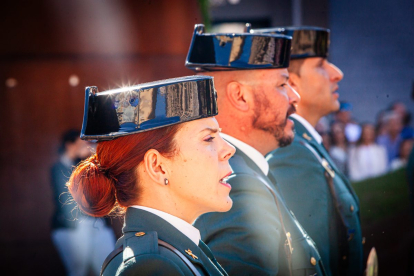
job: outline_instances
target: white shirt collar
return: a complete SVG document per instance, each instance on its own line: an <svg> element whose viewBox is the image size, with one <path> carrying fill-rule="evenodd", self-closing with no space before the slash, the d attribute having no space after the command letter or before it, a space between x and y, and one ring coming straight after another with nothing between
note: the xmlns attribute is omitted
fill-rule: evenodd
<svg viewBox="0 0 414 276"><path fill-rule="evenodd" d="M159 210L148 207L136 205L134 205L130 207L132 207L144 210L154 214L160 217L172 225L181 232L185 235L191 240L198 246L199 245L199 241L201 237L199 230L190 224L183 220L177 217Z"/></svg>
<svg viewBox="0 0 414 276"><path fill-rule="evenodd" d="M322 142L322 137L308 121L299 115L297 114L290 115L290 116L300 122L308 131L319 144L323 143Z"/></svg>
<svg viewBox="0 0 414 276"><path fill-rule="evenodd" d="M269 171L269 165L264 156L258 151L254 148L247 144L229 135L222 133L220 133L223 139L224 139L232 144L239 149L245 154L260 168L263 173L267 176Z"/></svg>

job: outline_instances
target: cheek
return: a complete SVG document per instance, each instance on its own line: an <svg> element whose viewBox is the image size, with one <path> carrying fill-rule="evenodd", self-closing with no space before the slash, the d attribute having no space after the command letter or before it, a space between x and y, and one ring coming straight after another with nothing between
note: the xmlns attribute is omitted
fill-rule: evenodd
<svg viewBox="0 0 414 276"><path fill-rule="evenodd" d="M273 111L274 115L273 113L272 123L274 124L275 122L279 124L285 122L287 118L287 110L288 110L284 105L282 106L277 107L277 105L275 106L278 108L274 108Z"/></svg>
<svg viewBox="0 0 414 276"><path fill-rule="evenodd" d="M278 91L278 95L275 97L273 99L266 107L265 112L261 112L267 117L267 119L273 123L276 122L280 122L285 121L287 116L286 117L289 107L289 100L287 95L284 95L279 92Z"/></svg>
<svg viewBox="0 0 414 276"><path fill-rule="evenodd" d="M189 183L190 185L200 183L204 183L216 178L216 175L218 171L218 159L216 150L213 148L206 147L208 148L196 148L190 153L185 154L182 156L183 160L179 166L175 166L177 170L180 170L180 174L185 182ZM200 188L206 185L196 185Z"/></svg>

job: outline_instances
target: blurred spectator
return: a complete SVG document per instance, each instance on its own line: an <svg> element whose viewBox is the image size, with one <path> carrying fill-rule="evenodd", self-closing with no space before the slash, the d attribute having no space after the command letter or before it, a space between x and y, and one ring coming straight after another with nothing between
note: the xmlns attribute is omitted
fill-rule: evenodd
<svg viewBox="0 0 414 276"><path fill-rule="evenodd" d="M345 135L347 139L348 142L352 144L356 142L359 138L361 134L361 128L356 122L352 120L351 115L352 107L351 103L341 102L339 111L335 114L335 121L337 122L341 122L344 126Z"/></svg>
<svg viewBox="0 0 414 276"><path fill-rule="evenodd" d="M398 158L393 159L390 166L391 170L395 170L400 168L405 167L408 161L409 156L412 149L413 148L414 140L410 139L406 139L401 142L399 150L399 154Z"/></svg>
<svg viewBox="0 0 414 276"><path fill-rule="evenodd" d="M402 141L401 133L402 127L402 121L400 115L395 112L391 111L384 115L383 120L384 126L386 133L378 136L377 143L385 147L387 151L388 161L389 165L393 159L397 158L401 141Z"/></svg>
<svg viewBox="0 0 414 276"><path fill-rule="evenodd" d="M368 178L378 176L382 174L387 172L387 153L385 147L375 144L375 129L374 125L370 124L366 124L362 126L362 131L361 136L356 145L356 146L350 149L348 162L349 174L351 181L359 181Z"/></svg>
<svg viewBox="0 0 414 276"><path fill-rule="evenodd" d="M329 152L333 160L337 166L344 174L348 176L348 143L345 134L344 127L343 123L339 122L339 121L332 124L331 129L331 138L332 144Z"/></svg>
<svg viewBox="0 0 414 276"><path fill-rule="evenodd" d="M51 176L55 207L55 211L52 220L52 239L66 269L68 276L76 275L78 276L87 275L91 268L95 275L99 275L101 266L107 255L114 249L115 241L114 235L112 229L105 225L104 221L89 217L80 213L73 213L75 204L70 204L70 199L68 191L66 187L66 183L72 171L73 166L90 155L89 143L80 139L80 132L76 130L69 130L63 135L60 150L60 160L51 168Z"/></svg>
<svg viewBox="0 0 414 276"><path fill-rule="evenodd" d="M376 119L376 130L377 136L387 135L387 131L385 127L384 118L388 111L389 110L382 110L377 114Z"/></svg>
<svg viewBox="0 0 414 276"><path fill-rule="evenodd" d="M409 139L414 138L414 130L410 125L411 119L411 115L407 110L405 104L401 102L394 102L396 103L392 104L390 109L399 115L402 121L402 123L403 127L401 131L401 135L402 139Z"/></svg>

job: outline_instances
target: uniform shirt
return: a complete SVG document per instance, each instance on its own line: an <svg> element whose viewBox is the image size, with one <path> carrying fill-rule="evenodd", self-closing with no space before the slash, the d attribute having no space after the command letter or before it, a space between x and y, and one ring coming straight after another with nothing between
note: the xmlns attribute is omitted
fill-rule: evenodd
<svg viewBox="0 0 414 276"><path fill-rule="evenodd" d="M144 210L154 214L160 217L172 225L182 233L185 235L197 245L199 245L200 238L200 234L199 230L187 222L177 217L159 210L148 207L136 205L132 206L131 207Z"/></svg>

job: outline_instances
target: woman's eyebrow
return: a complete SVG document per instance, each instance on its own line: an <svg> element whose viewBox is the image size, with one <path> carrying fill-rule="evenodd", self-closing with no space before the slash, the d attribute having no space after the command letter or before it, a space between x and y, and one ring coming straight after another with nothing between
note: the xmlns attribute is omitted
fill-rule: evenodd
<svg viewBox="0 0 414 276"><path fill-rule="evenodd" d="M201 132L208 131L212 133L214 133L221 132L221 128L206 128L200 131Z"/></svg>

